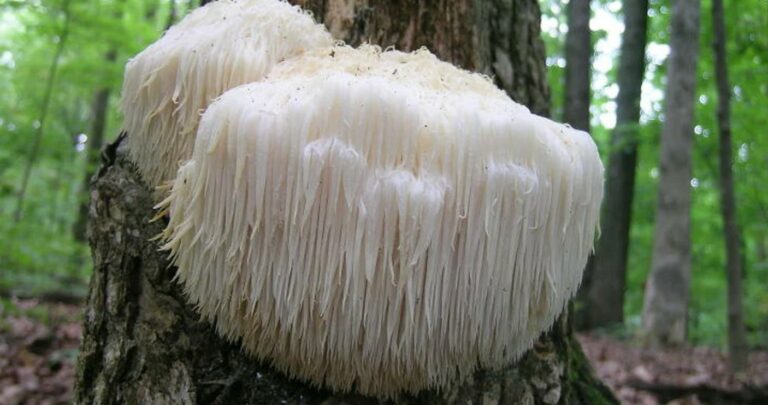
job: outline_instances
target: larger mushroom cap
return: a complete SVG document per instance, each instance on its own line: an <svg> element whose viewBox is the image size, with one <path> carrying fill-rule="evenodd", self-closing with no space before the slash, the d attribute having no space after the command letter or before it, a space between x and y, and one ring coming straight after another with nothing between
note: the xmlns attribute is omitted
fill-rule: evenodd
<svg viewBox="0 0 768 405"><path fill-rule="evenodd" d="M387 397L446 384L480 367L499 368L518 358L556 318L577 289L593 240L602 193L603 170L595 145L588 134L534 115L508 98L486 78L457 69L423 50L413 54L340 47L313 51L278 66L264 81L232 89L209 107L202 120L192 159L181 168L166 204L172 214L166 233L178 270L178 278L205 318L213 321L220 332L289 374L334 388Z"/></svg>
<svg viewBox="0 0 768 405"><path fill-rule="evenodd" d="M159 186L164 181L173 179L181 163L190 157L200 115L214 99L230 88L263 78L275 64L312 48L332 46L333 39L323 26L316 24L309 15L283 1L271 0L219 0L192 12L177 25L169 29L162 38L137 55L127 64L122 92L121 109L125 116L124 126L128 133L128 145L131 157L136 162L140 172L150 186Z"/></svg>

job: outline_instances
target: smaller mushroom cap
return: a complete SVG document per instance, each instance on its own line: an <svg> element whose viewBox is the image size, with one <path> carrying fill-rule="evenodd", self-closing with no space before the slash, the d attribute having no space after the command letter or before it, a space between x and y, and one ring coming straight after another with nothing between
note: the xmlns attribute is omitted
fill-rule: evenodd
<svg viewBox="0 0 768 405"><path fill-rule="evenodd" d="M554 321L578 287L595 232L602 193L603 167L590 135L530 113L482 76L455 68L423 50L413 54L337 47L314 50L277 66L265 80L229 90L204 113L192 159L183 166L164 205L171 213L165 236L186 293L223 336L240 341L248 352L295 376L342 391L351 389L385 398L448 384L481 367L499 368L520 357Z"/></svg>
<svg viewBox="0 0 768 405"><path fill-rule="evenodd" d="M154 187L174 178L181 163L190 157L200 115L214 99L230 88L263 78L275 64L312 48L331 46L334 41L326 30L298 7L279 0L219 0L196 10L166 32L164 36L130 60L126 66L121 103L130 156L136 162L142 176L149 185Z"/></svg>

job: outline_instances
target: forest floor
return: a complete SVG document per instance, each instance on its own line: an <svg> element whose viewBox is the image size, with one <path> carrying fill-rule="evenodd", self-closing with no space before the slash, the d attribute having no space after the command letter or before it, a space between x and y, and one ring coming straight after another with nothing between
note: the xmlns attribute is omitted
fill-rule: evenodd
<svg viewBox="0 0 768 405"><path fill-rule="evenodd" d="M710 347L684 347L672 350L658 350L644 349L630 341L621 341L609 336L594 334L579 334L578 338L598 377L610 387L623 404L655 404L664 403L687 404L768 404L768 351L754 351L750 353L748 369L736 376L728 371L727 357L720 350Z"/></svg>
<svg viewBox="0 0 768 405"><path fill-rule="evenodd" d="M6 405L25 404L66 404L72 402L74 369L81 332L82 311L80 306L63 304L41 303L36 300L25 300L12 299L0 301L0 404Z"/></svg>
<svg viewBox="0 0 768 405"><path fill-rule="evenodd" d="M662 403L689 404L712 403L762 403L768 393L768 352L752 352L748 371L740 376L732 376L727 370L726 357L718 350L706 347L693 347L664 351L642 349L629 341L621 341L608 336L595 334L581 334L578 338L598 375L614 392L623 404L658 404ZM81 307L74 305L43 303L33 300L0 300L0 404L63 404L71 402L75 363L80 336Z"/></svg>

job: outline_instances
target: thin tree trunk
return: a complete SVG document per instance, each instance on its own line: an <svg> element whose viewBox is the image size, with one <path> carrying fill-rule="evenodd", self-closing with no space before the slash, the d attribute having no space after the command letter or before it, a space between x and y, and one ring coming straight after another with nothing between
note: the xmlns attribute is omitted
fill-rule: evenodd
<svg viewBox="0 0 768 405"><path fill-rule="evenodd" d="M657 200L656 221L652 267L646 286L643 315L643 324L646 343L652 346L681 344L686 340L691 265L690 216L691 194L693 127L696 85L696 69L698 56L700 0L675 0L672 9L670 47L665 104L664 122L661 139L660 178Z"/></svg>
<svg viewBox="0 0 768 405"><path fill-rule="evenodd" d="M52 94L60 59L64 49L67 38L69 34L70 18L69 10L70 0L65 0L62 7L62 11L64 15L64 24L61 31L58 36L59 40L53 57L48 72L45 90L40 113L39 124L35 132L32 148L25 166L24 172L18 196L16 209L14 215L14 220L17 224L21 219L23 210L23 206L33 166L38 157L43 134Z"/></svg>
<svg viewBox="0 0 768 405"><path fill-rule="evenodd" d="M176 0L171 0L170 3L169 8L170 6L168 19L165 28L166 30L170 28L173 24L175 24L177 16L177 11Z"/></svg>
<svg viewBox="0 0 768 405"><path fill-rule="evenodd" d="M746 341L742 297L743 293L742 280L741 234L737 220L732 163L732 143L730 117L730 95L731 89L728 76L726 45L726 31L722 0L713 0L712 11L714 38L713 44L718 95L717 115L720 134L720 146L719 153L721 206L725 231L726 257L726 270L728 285L728 342L730 367L734 371L742 371L746 368L748 350Z"/></svg>
<svg viewBox="0 0 768 405"><path fill-rule="evenodd" d="M603 206L601 218L602 230L594 258L594 266L587 299L587 323L589 328L603 327L622 323L625 292L632 207L637 159L641 90L645 68L645 51L647 40L648 0L623 0L624 26L617 79L619 90L616 100L617 108L617 123L612 135Z"/></svg>
<svg viewBox="0 0 768 405"><path fill-rule="evenodd" d="M110 87L102 87L95 92L92 103L91 112L92 125L86 151L86 167L83 185L83 194L87 197L91 178L98 168L99 161L99 154L103 146L108 110L108 103L111 91ZM89 198L83 198L79 206L78 212L78 216L74 225L74 236L77 241L86 241L86 226L88 215ZM109 65L115 62L117 52L113 49L104 56L105 64Z"/></svg>
<svg viewBox="0 0 768 405"><path fill-rule="evenodd" d="M589 109L591 97L590 86L591 81L590 76L591 69L590 62L592 55L592 49L589 24L590 18L590 0L570 0L567 7L568 19L568 29L565 46L565 95L563 115L563 120L575 128L588 132L590 128L590 114Z"/></svg>
<svg viewBox="0 0 768 405"><path fill-rule="evenodd" d="M162 221L148 222L154 214L151 193L126 157L121 136L105 153L106 161L94 180L89 225L94 264L77 372L76 393L78 403L326 403L378 403L377 399L335 394L288 378L267 365L248 358L237 345L224 341L209 324L202 322L173 280L175 271L151 239L162 231ZM427 44L442 58L473 69L493 74L499 84L536 111L546 113L548 108L543 46L539 37L540 14L536 0L465 0L451 3L421 3L401 1L306 1L300 2L342 38L353 44L367 41L408 50ZM399 399L404 403L603 403L615 401L609 391L592 376L590 368L564 317L516 364L497 371L479 370L469 378L441 391L429 390Z"/></svg>
<svg viewBox="0 0 768 405"><path fill-rule="evenodd" d="M567 6L567 23L568 29L565 45L565 75L563 121L580 130L590 131L590 114L589 109L591 98L590 84L591 80L591 69L590 62L592 55L592 49L589 24L590 18L590 0L571 0ZM574 301L576 302L575 309L572 314L575 328L579 330L585 329L585 297L591 283L593 263L592 257L589 257L580 288Z"/></svg>

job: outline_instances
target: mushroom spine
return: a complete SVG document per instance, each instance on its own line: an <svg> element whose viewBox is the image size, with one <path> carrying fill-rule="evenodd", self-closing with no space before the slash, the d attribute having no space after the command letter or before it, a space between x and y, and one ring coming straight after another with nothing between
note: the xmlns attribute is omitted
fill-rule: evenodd
<svg viewBox="0 0 768 405"><path fill-rule="evenodd" d="M165 181L173 180L180 164L190 158L200 115L214 99L230 88L263 78L275 64L312 48L331 46L334 41L322 25L316 24L312 17L298 7L279 0L220 0L193 11L178 24L170 28L163 37L130 60L126 66L121 103L129 153L145 181L152 187L160 186Z"/></svg>
<svg viewBox="0 0 768 405"><path fill-rule="evenodd" d="M387 397L445 385L481 367L500 368L521 356L554 321L578 287L593 242L603 190L603 169L595 144L587 134L530 113L484 77L444 64L426 50L410 53L338 46L313 49L274 67L265 79L229 90L209 107L202 117L191 159L180 168L171 193L161 205L171 216L164 236L186 293L218 331L287 373L333 389Z"/></svg>

